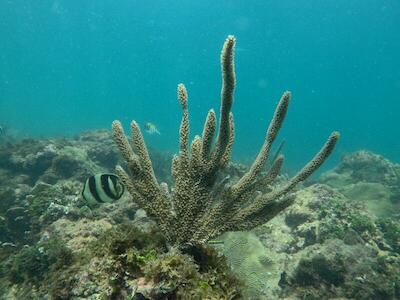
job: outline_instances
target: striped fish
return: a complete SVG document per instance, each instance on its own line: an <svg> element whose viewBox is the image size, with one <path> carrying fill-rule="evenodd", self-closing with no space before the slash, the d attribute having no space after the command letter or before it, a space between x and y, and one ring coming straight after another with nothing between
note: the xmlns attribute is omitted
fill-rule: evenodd
<svg viewBox="0 0 400 300"><path fill-rule="evenodd" d="M97 174L92 176L87 179L83 188L82 193L83 198L90 204L112 202L120 199L124 192L124 187L117 176L113 174Z"/></svg>

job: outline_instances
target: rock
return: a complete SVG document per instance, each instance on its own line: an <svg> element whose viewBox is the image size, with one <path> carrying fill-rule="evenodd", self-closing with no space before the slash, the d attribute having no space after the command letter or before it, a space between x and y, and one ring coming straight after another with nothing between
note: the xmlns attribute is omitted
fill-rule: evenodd
<svg viewBox="0 0 400 300"><path fill-rule="evenodd" d="M105 219L97 220L82 219L77 221L72 221L62 218L53 223L49 228L50 232L66 242L66 245L74 252L78 252L85 248L88 244L92 242L96 239L103 233L112 227L112 224Z"/></svg>
<svg viewBox="0 0 400 300"><path fill-rule="evenodd" d="M8 231L11 236L13 241L18 240L25 240L30 229L31 221L26 208L19 206L15 206L10 208L6 212L5 217Z"/></svg>
<svg viewBox="0 0 400 300"><path fill-rule="evenodd" d="M1 198L0 205L0 211L5 211L15 203L16 199L15 191L13 187L1 186L0 189L0 200Z"/></svg>
<svg viewBox="0 0 400 300"><path fill-rule="evenodd" d="M344 243L348 245L364 244L364 240L361 237L355 230L349 229L345 234L343 240Z"/></svg>
<svg viewBox="0 0 400 300"><path fill-rule="evenodd" d="M325 173L321 176L321 181L337 189L351 200L363 202L367 205L371 212L378 216L389 216L395 211L400 211L400 165L393 163L381 156L367 151L360 151L344 156L340 165L332 170Z"/></svg>
<svg viewBox="0 0 400 300"><path fill-rule="evenodd" d="M284 286L286 296L296 297L304 299L308 295L312 295L318 299L330 299L334 297L344 297L354 299L395 299L397 291L394 282L400 283L397 277L398 274L396 270L400 265L400 260L387 260L386 258L378 256L375 251L360 244L354 245L346 245L341 241L336 239L328 241L322 245L318 244L300 252L295 255L295 259L298 262L294 264L286 271ZM381 268L385 269L384 273L376 273Z"/></svg>
<svg viewBox="0 0 400 300"><path fill-rule="evenodd" d="M24 198L27 203L27 209L32 222L33 229L37 232L42 228L62 217L76 218L80 208L85 205L85 203L80 194L82 187L81 183L74 181L60 181L56 184L52 185L39 181L32 189L30 193Z"/></svg>
<svg viewBox="0 0 400 300"><path fill-rule="evenodd" d="M311 214L310 214L303 212L296 212L292 211L288 213L287 212L285 219L286 224L293 229L306 222L310 220Z"/></svg>
<svg viewBox="0 0 400 300"><path fill-rule="evenodd" d="M87 144L87 153L89 158L98 165L102 165L111 170L114 169L115 165L118 164L119 158L119 153L117 148L112 138L110 131L106 130L100 130L95 132L86 132L80 135L79 140Z"/></svg>
<svg viewBox="0 0 400 300"><path fill-rule="evenodd" d="M400 166L391 162L380 155L378 155L368 151L358 151L354 153L343 157L342 162L336 169L336 173L346 173L351 174L351 179L355 182L361 182L359 181L381 183L390 186L400 186Z"/></svg>

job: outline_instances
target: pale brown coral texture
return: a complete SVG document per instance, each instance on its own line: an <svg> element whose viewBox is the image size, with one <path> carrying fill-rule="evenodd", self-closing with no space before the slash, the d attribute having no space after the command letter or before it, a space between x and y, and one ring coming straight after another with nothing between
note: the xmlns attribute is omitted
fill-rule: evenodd
<svg viewBox="0 0 400 300"><path fill-rule="evenodd" d="M338 132L333 132L317 154L292 178L284 185L274 186L274 182L280 171L283 161L283 155L277 156L270 169L264 172L265 164L274 141L284 121L291 98L291 92L284 92L277 106L267 131L264 143L249 170L236 182L232 183L226 178L220 178L221 170L228 164L234 140L234 124L233 115L231 111L235 85L234 50L236 39L229 35L224 44L221 55L222 83L219 124L218 129L214 109L208 112L203 131L202 136L196 136L189 147L189 128L188 95L184 84L178 84L178 96L182 109L182 118L179 132L180 152L172 158L172 175L174 179L174 187L170 189L166 184L157 182L145 143L139 127L135 121L131 122L132 136L132 146L128 140L119 121L114 121L112 128L114 139L120 150L127 165L127 172L120 166L115 167L117 173L133 198L158 225L171 245L201 244L227 231L234 230L248 230L268 221L293 202L290 192L296 185L311 175L326 159L331 153L339 137ZM214 137L217 130L217 136L214 143Z"/></svg>

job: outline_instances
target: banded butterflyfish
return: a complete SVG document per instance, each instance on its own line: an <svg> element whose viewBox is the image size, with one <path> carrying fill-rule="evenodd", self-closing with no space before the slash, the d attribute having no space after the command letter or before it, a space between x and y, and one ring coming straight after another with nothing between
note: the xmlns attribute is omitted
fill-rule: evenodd
<svg viewBox="0 0 400 300"><path fill-rule="evenodd" d="M103 203L108 203L113 202L121 198L124 192L124 187L119 179L117 175L111 174L97 174L88 178L85 183L82 191L82 195L85 200L90 204Z"/></svg>

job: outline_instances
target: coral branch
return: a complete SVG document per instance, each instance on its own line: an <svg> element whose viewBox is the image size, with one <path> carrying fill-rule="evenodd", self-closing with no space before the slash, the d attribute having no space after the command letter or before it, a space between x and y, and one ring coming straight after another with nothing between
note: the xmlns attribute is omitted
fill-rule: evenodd
<svg viewBox="0 0 400 300"><path fill-rule="evenodd" d="M221 94L221 99L220 120L219 129L213 161L211 173L215 173L220 166L222 157L224 156L229 140L230 133L229 118L230 112L233 102L233 95L235 86L234 57L234 47L237 40L232 36L228 36L224 44L221 54L221 68L223 80Z"/></svg>
<svg viewBox="0 0 400 300"><path fill-rule="evenodd" d="M189 157L188 149L189 141L189 115L187 105L188 97L186 89L184 85L179 83L178 88L178 98L182 108L182 118L180 128L180 152L179 154L181 163L183 166L187 166Z"/></svg>
<svg viewBox="0 0 400 300"><path fill-rule="evenodd" d="M140 166L139 159L135 153L133 151L130 145L128 140L125 135L121 124L119 121L114 121L112 124L112 128L113 136L114 140L118 147L123 157L127 163L132 173L138 173L140 170Z"/></svg>
<svg viewBox="0 0 400 300"><path fill-rule="evenodd" d="M226 166L229 162L233 146L234 142L234 122L233 115L234 114L230 113L229 120L229 134L228 143L226 147L225 151L221 159L221 163L220 164L222 168Z"/></svg>
<svg viewBox="0 0 400 300"><path fill-rule="evenodd" d="M202 151L201 149L203 161L207 161L209 158L210 152L212 145L216 127L216 118L214 110L210 110L207 115L202 135Z"/></svg>
<svg viewBox="0 0 400 300"><path fill-rule="evenodd" d="M232 192L237 195L239 195L244 192L255 179L256 179L265 163L272 145L281 127L287 112L291 96L290 92L285 92L279 102L274 114L273 118L270 123L264 143L257 157L248 171L232 188Z"/></svg>

